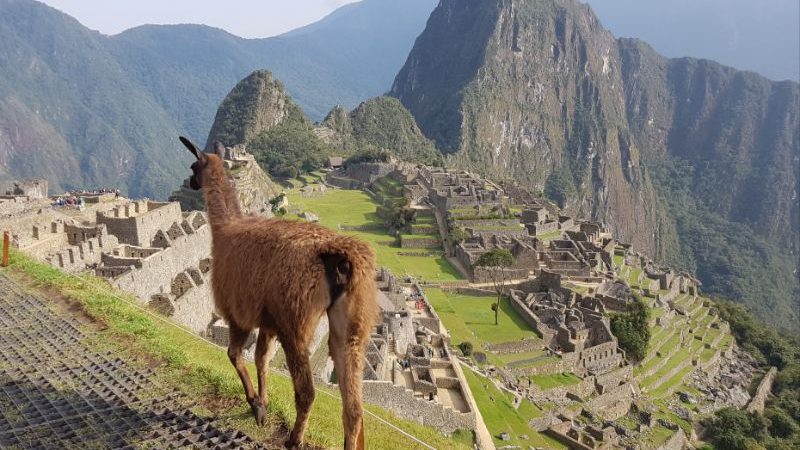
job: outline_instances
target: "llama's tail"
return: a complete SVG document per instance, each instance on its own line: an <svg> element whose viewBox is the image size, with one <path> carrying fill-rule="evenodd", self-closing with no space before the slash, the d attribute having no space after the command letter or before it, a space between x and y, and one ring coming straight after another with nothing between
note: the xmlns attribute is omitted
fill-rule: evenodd
<svg viewBox="0 0 800 450"><path fill-rule="evenodd" d="M355 239L347 237L329 244L320 250L320 256L325 266L326 275L331 291L331 306L339 301L345 301L347 305L348 316L360 325L366 326L368 330L351 330L355 334L368 333L377 319L378 309L376 298L376 282L375 255L373 250L369 245Z"/></svg>
<svg viewBox="0 0 800 450"><path fill-rule="evenodd" d="M331 304L328 309L329 327L329 350L333 358L339 386L342 395L345 442L345 450L365 450L361 387L363 374L364 353L372 328L378 317L378 307L376 298L375 265L375 256L371 247L353 238L343 238L331 243L321 251L320 257L325 266L326 275L331 289Z"/></svg>

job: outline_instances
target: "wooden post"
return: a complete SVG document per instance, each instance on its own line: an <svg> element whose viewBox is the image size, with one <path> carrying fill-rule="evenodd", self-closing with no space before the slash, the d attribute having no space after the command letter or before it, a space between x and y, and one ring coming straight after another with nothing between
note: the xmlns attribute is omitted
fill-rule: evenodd
<svg viewBox="0 0 800 450"><path fill-rule="evenodd" d="M9 232L5 230L3 240L3 250L2 263L2 267L8 267L9 263L9 251L10 241Z"/></svg>

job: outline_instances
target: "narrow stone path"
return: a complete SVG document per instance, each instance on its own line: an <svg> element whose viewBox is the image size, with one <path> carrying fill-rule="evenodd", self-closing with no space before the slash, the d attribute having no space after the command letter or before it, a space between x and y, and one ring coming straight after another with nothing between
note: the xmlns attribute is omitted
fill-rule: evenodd
<svg viewBox="0 0 800 450"><path fill-rule="evenodd" d="M241 432L221 429L211 420L197 416L189 410L189 402L179 394L152 381L152 370L138 370L115 356L93 350L86 342L93 333L85 331L77 319L65 313L58 313L50 302L27 293L6 277L0 274L0 448L38 449L101 448L123 449L146 448L179 448L214 449L259 448L257 444Z"/></svg>

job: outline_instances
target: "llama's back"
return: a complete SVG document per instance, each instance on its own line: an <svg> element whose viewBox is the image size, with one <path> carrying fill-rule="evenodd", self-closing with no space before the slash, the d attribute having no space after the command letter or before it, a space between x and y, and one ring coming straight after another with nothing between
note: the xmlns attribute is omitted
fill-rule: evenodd
<svg viewBox="0 0 800 450"><path fill-rule="evenodd" d="M245 217L220 228L214 237L212 250L213 260L212 282L217 309L226 320L247 329L261 326L263 321L276 327L298 327L325 311L330 303L329 288L321 255L331 253L342 255L352 265L352 278L347 288L348 293L365 305L352 306L365 314L378 314L375 299L375 256L370 246L354 238L340 235L321 226L302 222L254 217ZM268 323L277 322L276 317L281 317L280 323ZM359 286L357 294L354 286Z"/></svg>

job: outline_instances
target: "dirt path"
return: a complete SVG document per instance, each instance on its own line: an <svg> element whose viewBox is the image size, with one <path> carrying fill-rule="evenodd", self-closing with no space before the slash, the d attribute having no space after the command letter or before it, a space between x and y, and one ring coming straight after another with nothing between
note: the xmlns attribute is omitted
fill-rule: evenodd
<svg viewBox="0 0 800 450"><path fill-rule="evenodd" d="M222 430L211 420L197 416L189 410L190 403L186 399L151 380L152 370L135 368L113 355L96 351L86 343L93 333L85 330L78 319L53 307L52 303L24 292L18 285L0 274L0 448L202 448L226 449L259 447L249 437L237 431Z"/></svg>

